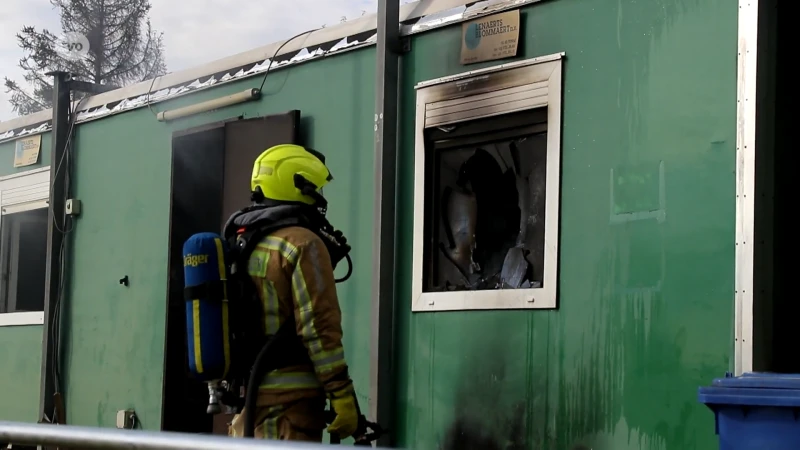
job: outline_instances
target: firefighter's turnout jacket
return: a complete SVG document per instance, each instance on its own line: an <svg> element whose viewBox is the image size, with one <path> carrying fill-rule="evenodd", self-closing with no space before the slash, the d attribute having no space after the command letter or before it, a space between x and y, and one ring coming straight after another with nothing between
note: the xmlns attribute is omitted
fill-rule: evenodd
<svg viewBox="0 0 800 450"><path fill-rule="evenodd" d="M307 228L293 226L277 230L264 238L257 244L248 261L248 272L255 285L263 306L265 334L274 335L286 320L294 320L297 334L308 352L311 364L297 365L275 370L266 375L260 386L258 400L258 406L271 406L290 403L298 399L320 397L334 392L344 393L353 389L344 355L342 340L341 313L336 291L333 269L328 251L320 237Z"/></svg>

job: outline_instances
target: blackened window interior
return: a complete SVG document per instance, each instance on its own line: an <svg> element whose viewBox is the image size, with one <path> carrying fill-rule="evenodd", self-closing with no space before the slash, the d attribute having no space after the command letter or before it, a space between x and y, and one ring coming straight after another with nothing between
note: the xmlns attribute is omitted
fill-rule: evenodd
<svg viewBox="0 0 800 450"><path fill-rule="evenodd" d="M426 129L426 164L424 292L536 288L543 286L547 139L546 108Z"/></svg>
<svg viewBox="0 0 800 450"><path fill-rule="evenodd" d="M32 210L4 215L0 227L2 238L0 242L0 258L2 270L2 279L0 279L0 312L43 311L45 290L45 278L47 243L47 230L48 208L40 208Z"/></svg>

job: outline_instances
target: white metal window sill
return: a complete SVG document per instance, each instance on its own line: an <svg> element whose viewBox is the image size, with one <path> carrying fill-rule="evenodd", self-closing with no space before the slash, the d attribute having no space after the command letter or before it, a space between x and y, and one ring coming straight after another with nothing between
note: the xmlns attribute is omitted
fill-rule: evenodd
<svg viewBox="0 0 800 450"><path fill-rule="evenodd" d="M0 327L34 325L43 325L44 321L44 312L17 312L13 313L4 313L0 314Z"/></svg>
<svg viewBox="0 0 800 450"><path fill-rule="evenodd" d="M539 288L494 290L490 289L479 291L427 292L419 294L412 306L414 311L446 311L479 310L522 309L552 309L556 307L556 296L554 290L539 286Z"/></svg>

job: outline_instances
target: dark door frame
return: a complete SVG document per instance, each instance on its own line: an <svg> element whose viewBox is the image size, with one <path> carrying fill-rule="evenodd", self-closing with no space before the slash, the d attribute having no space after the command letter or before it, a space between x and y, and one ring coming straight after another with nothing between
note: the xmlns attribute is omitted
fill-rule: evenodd
<svg viewBox="0 0 800 450"><path fill-rule="evenodd" d="M240 147L246 152L255 150L251 144L260 142L264 145L270 145L273 139L295 143L299 143L301 134L299 130L301 126L301 111L295 109L282 113L248 117L239 115L230 118L180 130L173 131L170 143L171 160L170 189L170 222L168 226L168 263L166 268L168 275L166 288L164 357L162 365L162 379L161 430L165 430L165 420L169 398L168 385L168 352L170 347L175 348L175 344L170 344L169 335L170 323L175 321L170 319L171 297L175 288L172 277L173 265L174 226L175 198L175 140L195 134L207 132L223 128L223 149L221 173L222 186L221 184L222 195L220 199L220 212L224 213L226 201L225 194L230 186L225 183L226 164L233 161L228 160L228 152ZM270 132L255 135L248 139L231 144L228 126L234 123L260 119ZM242 130L241 125L237 124L232 127L234 133ZM221 221L228 219L221 214ZM278 118L289 117L285 121ZM274 123L271 119L277 119Z"/></svg>
<svg viewBox="0 0 800 450"><path fill-rule="evenodd" d="M176 139L225 127L227 123L241 120L245 117L242 115L237 115L229 118L200 125L173 131L171 135L170 144L170 151L171 159L169 193L170 197L169 208L170 214L168 228L168 237L167 250L169 254L166 268L167 272L167 278L164 309L165 315L165 321L162 370L162 386L160 430L165 431L165 423L167 400L169 394L167 381L168 369L168 357L169 341L168 337L170 321L170 301L172 285L171 276L172 266L173 226L174 196L174 163L175 152L174 143Z"/></svg>

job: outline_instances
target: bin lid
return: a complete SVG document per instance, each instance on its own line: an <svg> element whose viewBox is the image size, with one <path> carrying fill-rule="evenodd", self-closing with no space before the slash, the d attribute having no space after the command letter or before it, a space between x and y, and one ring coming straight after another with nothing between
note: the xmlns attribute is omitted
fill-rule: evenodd
<svg viewBox="0 0 800 450"><path fill-rule="evenodd" d="M717 387L736 388L773 389L791 389L800 390L800 374L790 374L759 372L747 372L736 378L729 373L723 378L718 378L713 381L712 385Z"/></svg>
<svg viewBox="0 0 800 450"><path fill-rule="evenodd" d="M724 378L713 379L712 386L698 388L698 400L708 405L772 406L779 407L800 407L800 374L757 373L746 373L736 378L728 372Z"/></svg>

